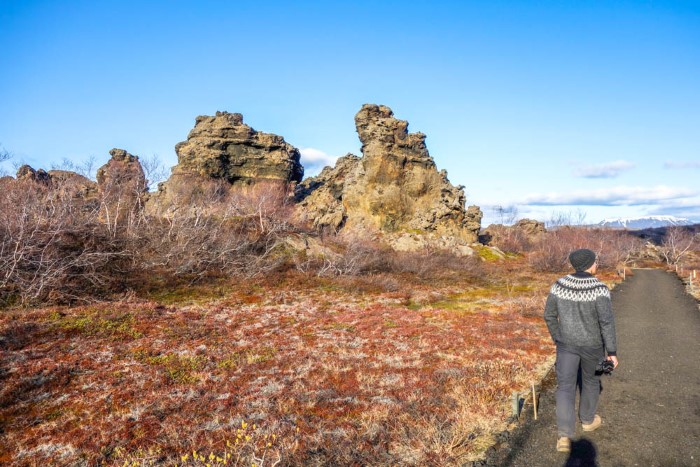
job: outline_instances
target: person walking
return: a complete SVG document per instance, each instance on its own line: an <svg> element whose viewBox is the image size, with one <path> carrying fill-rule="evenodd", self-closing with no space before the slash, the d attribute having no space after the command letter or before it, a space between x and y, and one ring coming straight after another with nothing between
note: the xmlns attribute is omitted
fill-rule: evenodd
<svg viewBox="0 0 700 467"><path fill-rule="evenodd" d="M594 276L597 270L597 261L595 253L588 249L577 249L568 256L575 272L559 279L552 285L544 310L544 319L556 347L556 371L557 379L556 402L556 414L558 433L556 449L561 452L570 452L571 440L575 432L575 400L578 375L581 370L581 385L578 415L584 432L594 431L602 425L602 419L596 412L601 389L600 374L595 371L604 359L611 360L615 368L618 364L615 325L609 288Z"/></svg>

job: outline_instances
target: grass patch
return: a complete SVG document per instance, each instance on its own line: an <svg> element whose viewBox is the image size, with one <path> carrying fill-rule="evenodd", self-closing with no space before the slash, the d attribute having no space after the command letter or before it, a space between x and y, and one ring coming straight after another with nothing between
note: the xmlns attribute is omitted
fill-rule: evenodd
<svg viewBox="0 0 700 467"><path fill-rule="evenodd" d="M490 262L495 261L499 261L504 259L503 255L497 253L488 247L482 246L476 249L479 257L485 261Z"/></svg>
<svg viewBox="0 0 700 467"><path fill-rule="evenodd" d="M420 304L412 302L407 308L417 311L425 308L459 312L472 312L481 310L485 307L493 307L496 298L498 294L497 290L490 288L475 288L456 293L454 293L431 302Z"/></svg>
<svg viewBox="0 0 700 467"><path fill-rule="evenodd" d="M175 383L188 384L192 384L198 382L200 378L195 373L203 370L207 362L206 357L171 354L164 354L152 356L148 356L141 352L137 352L134 356L138 360L146 364L163 369L168 377Z"/></svg>
<svg viewBox="0 0 700 467"><path fill-rule="evenodd" d="M226 370L232 370L243 367L243 366L266 362L272 360L278 352L276 348L268 346L262 346L262 347L250 349L244 351L232 353L218 362L216 367Z"/></svg>
<svg viewBox="0 0 700 467"><path fill-rule="evenodd" d="M225 297L229 291L225 285L209 285L201 285L187 286L183 285L154 290L145 294L146 298L156 301L166 305L179 304L179 305L204 303L216 299Z"/></svg>
<svg viewBox="0 0 700 467"><path fill-rule="evenodd" d="M355 328L352 324L339 322L335 322L328 325L328 329L339 330L341 331L354 332Z"/></svg>
<svg viewBox="0 0 700 467"><path fill-rule="evenodd" d="M123 313L110 317L101 317L96 315L111 313L108 311L94 311L88 315L81 315L73 316L63 315L57 312L52 313L49 317L50 322L62 330L71 333L79 333L87 336L98 337L119 338L128 337L132 339L140 338L144 335L134 327L136 321L132 313Z"/></svg>

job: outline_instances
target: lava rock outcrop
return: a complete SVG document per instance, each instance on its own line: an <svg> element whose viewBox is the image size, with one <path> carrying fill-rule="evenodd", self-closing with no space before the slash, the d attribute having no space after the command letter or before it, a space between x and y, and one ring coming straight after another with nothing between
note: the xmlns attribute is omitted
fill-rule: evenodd
<svg viewBox="0 0 700 467"><path fill-rule="evenodd" d="M243 123L243 117L240 113L216 112L215 116L197 116L195 126L190 132L186 141L178 143L175 147L178 158L178 164L173 171L173 176L194 174L208 178L225 180L232 184L243 182L252 183L264 180L278 180L286 182L300 182L303 176L303 170L298 149L285 142L281 136L257 131Z"/></svg>
<svg viewBox="0 0 700 467"><path fill-rule="evenodd" d="M263 182L293 187L303 179L303 170L298 149L287 143L281 136L257 131L243 123L243 117L240 113L216 112L215 116L198 116L187 140L179 143L175 146L178 162L168 180L160 184L157 195L151 198L150 207L156 212L171 210L193 198L193 190L201 188L207 191L226 191L233 187L246 188Z"/></svg>
<svg viewBox="0 0 700 467"><path fill-rule="evenodd" d="M302 216L318 228L336 231L341 229L368 230L387 234L389 243L401 249L418 249L439 239L451 238L462 244L477 242L482 216L481 210L474 205L465 210L465 198L463 187L450 184L444 169L439 172L425 145L425 135L421 133L408 133L408 122L395 118L389 107L366 103L355 117L356 128L362 144L362 158L350 154L339 159L334 168L326 168L317 176L303 181L297 193Z"/></svg>

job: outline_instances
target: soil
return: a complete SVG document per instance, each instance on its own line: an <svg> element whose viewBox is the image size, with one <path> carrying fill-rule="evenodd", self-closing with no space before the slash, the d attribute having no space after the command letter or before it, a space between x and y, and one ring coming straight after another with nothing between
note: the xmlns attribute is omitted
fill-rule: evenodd
<svg viewBox="0 0 700 467"><path fill-rule="evenodd" d="M534 421L530 401L523 408L520 425L486 461L486 465L521 467L548 466L638 466L651 467L700 466L700 312L697 301L686 293L683 285L677 277L660 270L638 270L625 282L614 289L612 299L617 328L619 365L612 375L602 377L602 392L598 410L604 425L594 432L583 433L579 422L570 455L555 450L557 436L554 392L556 388L556 379L553 370L542 384L539 398L538 419Z"/></svg>

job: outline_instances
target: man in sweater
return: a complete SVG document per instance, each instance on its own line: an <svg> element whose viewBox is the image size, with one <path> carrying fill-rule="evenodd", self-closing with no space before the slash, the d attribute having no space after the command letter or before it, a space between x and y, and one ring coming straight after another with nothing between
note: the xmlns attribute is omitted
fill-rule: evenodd
<svg viewBox="0 0 700 467"><path fill-rule="evenodd" d="M557 451L570 452L570 440L575 432L575 401L578 371L580 367L582 376L579 407L579 415L583 431L593 431L601 426L602 420L596 413L600 391L600 374L596 374L596 368L607 357L617 367L615 326L609 290L606 285L594 277L597 269L596 253L588 249L579 249L568 255L575 272L557 280L551 289L545 305L544 317L551 336L556 345L556 370L557 376L556 411L558 430Z"/></svg>

